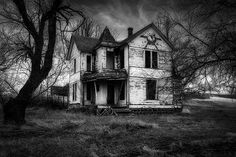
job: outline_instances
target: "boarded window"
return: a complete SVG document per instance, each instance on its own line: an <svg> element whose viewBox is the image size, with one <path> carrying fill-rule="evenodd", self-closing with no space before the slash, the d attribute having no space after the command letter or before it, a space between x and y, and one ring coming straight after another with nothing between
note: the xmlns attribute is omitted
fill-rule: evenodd
<svg viewBox="0 0 236 157"><path fill-rule="evenodd" d="M76 59L74 59L73 62L73 67L74 71L72 72L76 73Z"/></svg>
<svg viewBox="0 0 236 157"><path fill-rule="evenodd" d="M123 84L121 88L120 96L120 100L125 100L125 85Z"/></svg>
<svg viewBox="0 0 236 157"><path fill-rule="evenodd" d="M124 49L122 49L120 53L120 69L123 69L124 67Z"/></svg>
<svg viewBox="0 0 236 157"><path fill-rule="evenodd" d="M151 58L150 51L145 51L145 68L151 68Z"/></svg>
<svg viewBox="0 0 236 157"><path fill-rule="evenodd" d="M147 100L155 100L156 98L156 80L147 80L146 91Z"/></svg>
<svg viewBox="0 0 236 157"><path fill-rule="evenodd" d="M72 86L73 90L72 91L72 100L75 101L77 100L77 83L74 83Z"/></svg>
<svg viewBox="0 0 236 157"><path fill-rule="evenodd" d="M92 85L89 83L87 83L87 100L91 100L91 91Z"/></svg>
<svg viewBox="0 0 236 157"><path fill-rule="evenodd" d="M91 56L88 55L87 58L87 71L89 71L90 73L91 69Z"/></svg>

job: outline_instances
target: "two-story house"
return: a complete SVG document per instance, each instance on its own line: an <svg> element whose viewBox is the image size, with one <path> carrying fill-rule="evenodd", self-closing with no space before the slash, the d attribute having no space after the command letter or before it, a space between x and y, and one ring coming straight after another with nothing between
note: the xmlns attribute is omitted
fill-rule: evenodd
<svg viewBox="0 0 236 157"><path fill-rule="evenodd" d="M116 107L120 106L132 108L170 108L174 107L173 102L173 97L171 77L171 56L172 48L171 44L156 26L152 23L135 33L133 33L133 28L128 28L127 38L123 41L117 42L111 34L107 26L104 30L99 39L72 35L67 57L70 62L69 101L70 104L79 105L86 105L107 106Z"/></svg>

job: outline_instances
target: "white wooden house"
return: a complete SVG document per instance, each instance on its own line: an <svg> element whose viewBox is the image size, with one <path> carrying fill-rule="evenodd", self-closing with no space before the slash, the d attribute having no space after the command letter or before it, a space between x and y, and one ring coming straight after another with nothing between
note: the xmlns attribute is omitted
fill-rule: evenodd
<svg viewBox="0 0 236 157"><path fill-rule="evenodd" d="M113 37L107 27L104 30L99 39L76 36L72 36L68 53L67 58L70 62L69 102L70 104L79 105L87 105L106 106L117 107L140 108L173 108L173 96L171 78L171 56L172 48L171 44L156 26L152 23L133 34L133 28L128 28L127 38L121 42L117 42Z"/></svg>

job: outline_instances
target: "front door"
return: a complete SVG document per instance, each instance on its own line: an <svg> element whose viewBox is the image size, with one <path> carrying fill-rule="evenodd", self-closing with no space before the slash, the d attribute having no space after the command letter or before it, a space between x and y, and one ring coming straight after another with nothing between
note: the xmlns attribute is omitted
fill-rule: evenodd
<svg viewBox="0 0 236 157"><path fill-rule="evenodd" d="M109 105L113 105L114 103L114 85L110 83L108 83L107 94L107 102Z"/></svg>

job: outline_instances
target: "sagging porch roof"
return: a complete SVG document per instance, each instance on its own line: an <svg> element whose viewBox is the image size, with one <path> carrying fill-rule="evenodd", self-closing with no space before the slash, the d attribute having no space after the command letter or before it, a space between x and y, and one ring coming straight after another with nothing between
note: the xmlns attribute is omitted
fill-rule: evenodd
<svg viewBox="0 0 236 157"><path fill-rule="evenodd" d="M110 70L108 69L102 72L90 73L85 73L82 77L82 81L85 82L89 82L99 80L126 80L128 76L127 71L124 69L116 69Z"/></svg>

